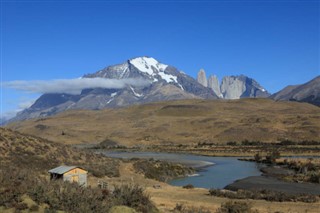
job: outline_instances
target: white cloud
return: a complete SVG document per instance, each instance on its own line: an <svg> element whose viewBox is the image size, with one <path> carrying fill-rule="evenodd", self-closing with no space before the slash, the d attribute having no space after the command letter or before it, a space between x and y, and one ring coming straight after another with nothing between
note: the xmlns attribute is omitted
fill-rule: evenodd
<svg viewBox="0 0 320 213"><path fill-rule="evenodd" d="M1 114L0 117L0 125L6 121L14 117L19 111L17 110L11 110L13 111L8 111Z"/></svg>
<svg viewBox="0 0 320 213"><path fill-rule="evenodd" d="M95 78L80 78L78 79L63 79L43 81L44 80L30 81L17 81L3 82L2 86L8 88L25 91L32 93L59 93L76 94L80 94L83 89L94 88L119 89L127 86L144 87L150 84L150 82L146 80L142 79L117 79Z"/></svg>
<svg viewBox="0 0 320 213"><path fill-rule="evenodd" d="M5 112L1 112L0 117L0 125L10 119L16 116L16 114L24 110L25 109L30 107L36 100L37 99L32 99L28 100L24 100L18 104L18 108L13 110L10 110Z"/></svg>
<svg viewBox="0 0 320 213"><path fill-rule="evenodd" d="M33 105L33 103L37 100L34 99L32 100L27 100L19 103L18 106L18 111L21 111L25 109L31 107L29 106Z"/></svg>

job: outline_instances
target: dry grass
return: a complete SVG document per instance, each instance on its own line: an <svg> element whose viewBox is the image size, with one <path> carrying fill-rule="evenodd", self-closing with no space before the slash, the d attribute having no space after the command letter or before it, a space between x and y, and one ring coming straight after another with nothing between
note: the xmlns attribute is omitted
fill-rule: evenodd
<svg viewBox="0 0 320 213"><path fill-rule="evenodd" d="M293 141L312 140L320 140L320 108L309 104L290 102L277 102L267 99L242 99L240 100L187 100L155 103L119 109L109 109L98 111L68 111L53 117L38 119L10 124L9 127L22 132L39 136L57 142L67 144L99 143L107 139L113 140L122 145L130 146L134 145L171 144L196 144L204 142L224 143L222 142L251 140L267 142L273 142L288 139Z"/></svg>
<svg viewBox="0 0 320 213"><path fill-rule="evenodd" d="M98 155L88 151L82 151L68 146L43 139L19 133L8 129L0 128L0 166L2 167L13 166L19 168L31 168L33 173L38 173L47 174L48 170L53 168L62 164L79 166L88 170L92 174L96 176L102 176L106 175L111 176L118 176L118 160L113 159Z"/></svg>

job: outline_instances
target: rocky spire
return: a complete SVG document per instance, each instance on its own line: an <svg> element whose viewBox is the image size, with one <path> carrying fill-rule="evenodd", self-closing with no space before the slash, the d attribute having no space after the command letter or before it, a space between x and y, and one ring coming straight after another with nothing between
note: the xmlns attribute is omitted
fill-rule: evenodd
<svg viewBox="0 0 320 213"><path fill-rule="evenodd" d="M211 75L208 79L208 87L212 89L217 96L222 98L224 96L221 94L219 82L217 76L215 75Z"/></svg>
<svg viewBox="0 0 320 213"><path fill-rule="evenodd" d="M208 85L208 84L205 71L202 69L200 69L199 73L198 71L197 79L198 83L199 83L205 87L209 86Z"/></svg>

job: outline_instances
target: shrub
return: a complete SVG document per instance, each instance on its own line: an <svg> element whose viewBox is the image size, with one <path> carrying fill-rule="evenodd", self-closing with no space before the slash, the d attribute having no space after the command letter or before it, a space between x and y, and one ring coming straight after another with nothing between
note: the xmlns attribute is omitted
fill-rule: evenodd
<svg viewBox="0 0 320 213"><path fill-rule="evenodd" d="M259 199L259 200L263 199L269 201L275 201L279 202L290 201L299 201L309 203L317 202L318 199L317 196L313 195L300 194L294 195L281 192L266 190L254 190L250 191L248 190L240 190L236 192L216 189L211 189L210 188L209 193L211 196L224 197L232 199Z"/></svg>
<svg viewBox="0 0 320 213"><path fill-rule="evenodd" d="M18 210L24 210L28 209L28 205L25 203L20 203L22 202L18 203L14 206L16 210L20 211Z"/></svg>
<svg viewBox="0 0 320 213"><path fill-rule="evenodd" d="M227 145L232 146L236 146L237 144L237 142L233 141L229 141L231 142L227 142Z"/></svg>
<svg viewBox="0 0 320 213"><path fill-rule="evenodd" d="M262 159L262 155L261 157L260 153L256 153L258 154L255 154L254 158L256 162L260 162Z"/></svg>
<svg viewBox="0 0 320 213"><path fill-rule="evenodd" d="M225 203L221 204L221 207L215 212L218 213L250 213L257 212L259 211L254 211L251 209L252 207L250 203L246 202L236 201L232 201L232 200Z"/></svg>
<svg viewBox="0 0 320 213"><path fill-rule="evenodd" d="M37 212L39 211L39 206L37 205L32 205L29 209L32 213L32 211Z"/></svg>
<svg viewBox="0 0 320 213"><path fill-rule="evenodd" d="M185 205L177 203L174 209L173 208L173 212L180 213L210 213L210 211L201 207L202 208L190 207L186 207Z"/></svg>
<svg viewBox="0 0 320 213"><path fill-rule="evenodd" d="M127 205L141 212L149 212L156 211L148 196L144 194L142 189L138 186L125 186L117 187L114 193L96 188L84 188L75 183L64 182L60 181L48 181L37 176L37 173L30 174L28 170L2 167L0 169L0 206L4 206L6 208L14 208L18 211L29 208L21 201L22 195L28 195L37 205L44 204L48 206L45 212L54 212L59 211L84 213L91 212L101 213L108 212L111 207L115 204ZM30 211L36 211L37 206L30 207Z"/></svg>
<svg viewBox="0 0 320 213"><path fill-rule="evenodd" d="M139 211L144 213L155 212L156 210L155 206L151 203L149 196L144 193L144 189L137 185L123 185L119 186L116 186L113 192L113 195L115 199L114 201L114 205L123 205L134 208L135 209Z"/></svg>
<svg viewBox="0 0 320 213"><path fill-rule="evenodd" d="M320 183L320 172L312 172L310 176L309 181L313 183Z"/></svg>
<svg viewBox="0 0 320 213"><path fill-rule="evenodd" d="M272 164L276 162L276 159L279 159L280 157L281 156L279 151L278 150L274 150L266 156L266 159L267 163L272 163Z"/></svg>
<svg viewBox="0 0 320 213"><path fill-rule="evenodd" d="M142 159L138 160L132 160L134 161L133 165L136 171L144 174L146 178L154 179L157 180L162 181L164 182L176 177L184 177L190 174L194 173L194 169L180 164L173 163L151 159L147 160Z"/></svg>
<svg viewBox="0 0 320 213"><path fill-rule="evenodd" d="M183 188L188 189L193 189L195 187L191 184L186 184L188 185L183 186Z"/></svg>

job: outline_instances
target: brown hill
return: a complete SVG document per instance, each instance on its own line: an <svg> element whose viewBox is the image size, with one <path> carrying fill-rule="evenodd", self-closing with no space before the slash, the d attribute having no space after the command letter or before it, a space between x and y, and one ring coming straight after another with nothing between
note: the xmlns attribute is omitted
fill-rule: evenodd
<svg viewBox="0 0 320 213"><path fill-rule="evenodd" d="M50 169L63 164L80 166L88 170L92 174L96 176L102 176L106 175L111 176L118 176L118 161L113 159L98 155L91 152L82 151L65 145L49 141L41 138L35 137L17 132L4 128L0 128L0 168L11 167L29 169L33 173L45 173Z"/></svg>
<svg viewBox="0 0 320 213"><path fill-rule="evenodd" d="M119 109L109 109L98 111L68 111L53 117L14 123L10 124L10 128L58 142L68 144L98 143L108 139L123 145L162 144L187 144L203 142L221 142L251 140L257 140L267 142L273 142L286 139L295 141L308 140L320 140L320 108L306 103L286 102L277 102L267 99L242 99L240 100L188 100L154 103Z"/></svg>

